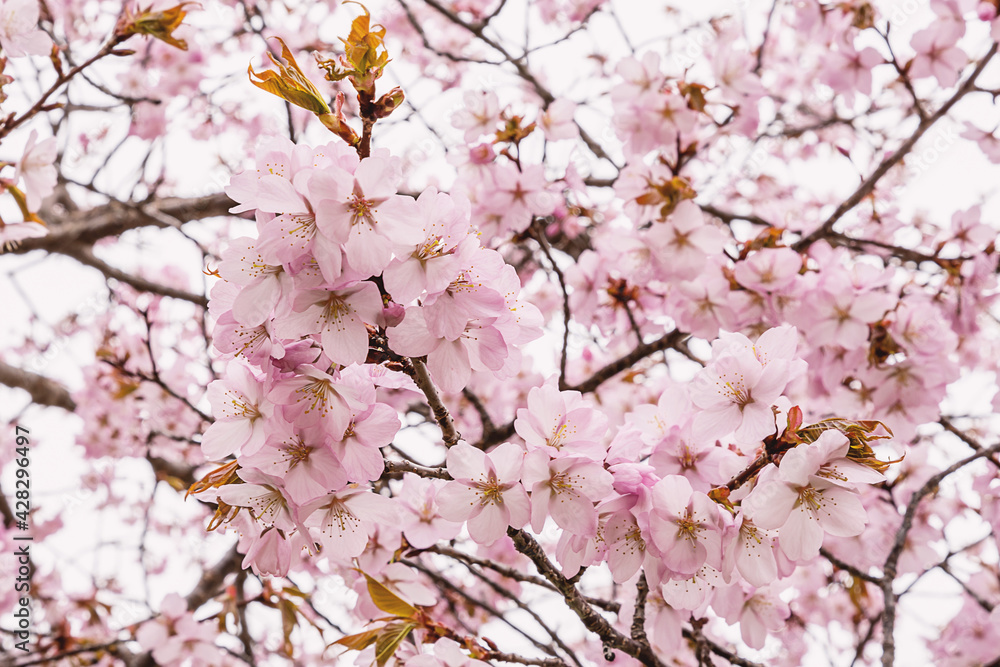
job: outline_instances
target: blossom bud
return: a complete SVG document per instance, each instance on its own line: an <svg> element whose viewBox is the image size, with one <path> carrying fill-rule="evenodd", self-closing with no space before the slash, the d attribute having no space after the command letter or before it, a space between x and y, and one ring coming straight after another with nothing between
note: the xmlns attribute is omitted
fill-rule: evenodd
<svg viewBox="0 0 1000 667"><path fill-rule="evenodd" d="M116 25L114 34L120 41L134 34L141 34L153 37L182 50L187 50L187 45L185 41L173 37L172 33L181 23L186 15L185 7L197 3L183 2L178 5L161 11L152 11L152 5L144 9L138 9L133 5L126 5Z"/></svg>
<svg viewBox="0 0 1000 667"><path fill-rule="evenodd" d="M330 109L320 92L303 73L283 40L276 38L282 47L282 62L269 53L268 57L277 67L279 71L265 70L256 73L250 64L248 72L252 84L293 104L312 112L321 117L330 114Z"/></svg>
<svg viewBox="0 0 1000 667"><path fill-rule="evenodd" d="M382 96L376 103L375 118L383 118L391 114L393 110L401 105L404 99L404 94L400 87L394 87L392 90Z"/></svg>

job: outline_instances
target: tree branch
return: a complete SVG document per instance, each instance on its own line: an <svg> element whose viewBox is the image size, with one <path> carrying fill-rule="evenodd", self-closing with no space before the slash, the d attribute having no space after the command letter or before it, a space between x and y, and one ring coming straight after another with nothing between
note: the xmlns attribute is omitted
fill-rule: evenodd
<svg viewBox="0 0 1000 667"><path fill-rule="evenodd" d="M107 263L95 256L91 246L83 246L79 247L66 247L56 252L73 258L84 264L99 270L106 278L114 279L127 284L138 290L187 301L205 308L209 305L207 297L153 282L144 278L130 274Z"/></svg>
<svg viewBox="0 0 1000 667"><path fill-rule="evenodd" d="M880 584L884 595L883 628L883 652L882 661L883 667L893 667L895 654L894 631L897 595L893 592L893 584L896 578L898 561L905 546L907 536L911 528L919 505L926 496L937 490L940 483L951 474L976 460L988 457L1000 451L1000 442L988 448L982 449L971 455L958 461L930 478L913 495L907 505L901 525L897 532L893 546L883 568L883 575Z"/></svg>
<svg viewBox="0 0 1000 667"><path fill-rule="evenodd" d="M994 42L986 55L979 61L971 74L952 96L933 114L922 120L912 135L903 142L897 150L883 160L867 179L845 200L836 208L820 227L793 244L793 249L801 251L833 231L833 225L872 192L881 178L910 152L918 141L934 124L948 113L955 104L967 94L975 89L975 81L998 50L998 44Z"/></svg>
<svg viewBox="0 0 1000 667"><path fill-rule="evenodd" d="M113 200L103 205L66 215L62 218L50 221L49 233L42 237L23 239L10 253L23 254L39 249L55 252L77 245L91 245L103 238L119 235L128 230L148 226L161 228L176 227L176 223L167 223L170 218L182 223L201 219L228 215L228 210L236 204L224 192L201 197L187 198L166 198L141 206L137 204L128 204Z"/></svg>
<svg viewBox="0 0 1000 667"><path fill-rule="evenodd" d="M17 368L0 361L0 384L10 387L23 389L29 393L34 404L47 406L59 407L71 412L76 409L76 405L69 391L57 381L32 372Z"/></svg>
<svg viewBox="0 0 1000 667"><path fill-rule="evenodd" d="M442 401L424 363L418 359L411 359L412 372L411 376L426 397L436 420L442 432L443 441L447 447L455 446L460 438L451 415Z"/></svg>
<svg viewBox="0 0 1000 667"><path fill-rule="evenodd" d="M562 575L548 559L541 547L528 533L518 529L508 528L508 534L512 539L517 550L529 558L544 577L552 583L563 596L569 608L575 612L587 629L599 636L606 647L619 650L637 659L648 667L665 667L664 663L656 655L648 644L643 644L621 633L591 607L583 598L572 582Z"/></svg>

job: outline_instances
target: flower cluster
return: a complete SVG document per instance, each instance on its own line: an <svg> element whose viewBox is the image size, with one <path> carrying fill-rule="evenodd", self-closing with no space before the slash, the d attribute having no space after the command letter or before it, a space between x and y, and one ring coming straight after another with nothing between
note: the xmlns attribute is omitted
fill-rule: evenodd
<svg viewBox="0 0 1000 667"><path fill-rule="evenodd" d="M381 448L391 443L401 424L396 409L378 399L378 389L417 388L404 372L414 375L412 358L425 358L431 379L446 392L460 392L475 371L507 377L520 367L519 345L539 336L540 315L535 307L520 300L518 276L495 251L482 247L470 224L468 204L430 188L415 199L397 193L400 163L383 151L362 159L345 144L332 143L316 148L273 139L260 147L256 170L236 176L227 191L238 203L233 212L254 212L259 236L234 239L217 270L222 280L213 290L211 308L218 319L214 346L230 358L225 377L211 384L208 394L216 420L203 436L202 449L210 460L236 456L241 484L221 486L218 497L227 506L249 508L259 527L253 542L247 545L247 564L282 563L286 570L293 540L310 549L321 543L325 555L345 563L362 552L375 525L396 523L395 511L385 498L369 492L368 483L378 479L385 468ZM366 363L380 341L391 368Z"/></svg>

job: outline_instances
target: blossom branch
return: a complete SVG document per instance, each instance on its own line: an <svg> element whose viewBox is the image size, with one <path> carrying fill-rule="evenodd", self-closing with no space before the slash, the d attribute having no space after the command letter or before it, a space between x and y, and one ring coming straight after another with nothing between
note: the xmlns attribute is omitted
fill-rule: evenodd
<svg viewBox="0 0 1000 667"><path fill-rule="evenodd" d="M535 237L558 279L562 294L562 305L564 321L562 343L560 355L560 373L558 381L559 390L567 389L566 378L566 371L568 348L569 329L572 316L570 310L568 289L565 277L552 255L550 246L540 221L536 219L532 226Z"/></svg>
<svg viewBox="0 0 1000 667"><path fill-rule="evenodd" d="M975 81L996 53L999 44L993 43L986 55L978 62L974 70L957 90L935 113L922 120L915 131L890 155L884 159L872 173L847 199L843 201L817 229L803 237L792 246L796 250L801 251L833 231L833 225L871 193L884 175L911 151L919 139L959 101L967 94L975 90Z"/></svg>
<svg viewBox="0 0 1000 667"><path fill-rule="evenodd" d="M981 452L983 448L982 444L966 432L956 427L949 417L942 415L939 420L939 424L943 426L945 430L953 434L972 449L977 452ZM988 456L988 460L1000 469L1000 460L993 456Z"/></svg>
<svg viewBox="0 0 1000 667"><path fill-rule="evenodd" d="M543 576L551 582L563 596L567 604L577 615L587 629L599 636L606 647L619 650L637 659L648 667L664 667L663 663L652 650L648 643L644 644L622 634L594 610L583 598L573 583L559 572L547 557L539 544L527 533L520 529L508 528L508 534L512 539L517 550L529 558Z"/></svg>
<svg viewBox="0 0 1000 667"><path fill-rule="evenodd" d="M439 586L451 591L475 606L500 620L523 636L538 648L556 657L557 653L553 646L542 643L506 618L503 613L486 602L474 596L439 573L416 561L402 560L401 562L424 573Z"/></svg>
<svg viewBox="0 0 1000 667"><path fill-rule="evenodd" d="M583 393L590 393L594 391L601 385L615 376L627 370L640 361L656 353L667 349L674 348L686 341L689 336L681 331L674 330L651 342L638 345L629 353L597 370L591 377L577 385L565 387L566 389ZM514 422L510 421L491 433L484 433L483 437L474 445L478 448L483 449L512 437L515 433Z"/></svg>
<svg viewBox="0 0 1000 667"><path fill-rule="evenodd" d="M470 572L496 593L512 602L520 609L529 615L549 636L554 644L564 651L578 667L584 667L573 651L541 617L538 613L533 610L519 598L482 573L470 567Z"/></svg>
<svg viewBox="0 0 1000 667"><path fill-rule="evenodd" d="M419 359L411 359L411 376L426 397L435 419L441 429L443 441L447 447L454 446L460 440L460 435L457 431L453 420L447 408L442 401L423 361Z"/></svg>
<svg viewBox="0 0 1000 667"><path fill-rule="evenodd" d="M552 93L542 85L530 70L523 58L516 58L505 49L502 45L485 34L483 25L472 25L462 20L459 16L436 0L424 0L425 3L432 7L454 24L461 26L473 34L483 42L501 54L507 62L514 66L519 77L529 84L542 100L545 109L557 99ZM621 169L611 158L599 143L574 121L578 128L580 137L594 155L608 162L617 169Z"/></svg>
<svg viewBox="0 0 1000 667"><path fill-rule="evenodd" d="M883 616L883 652L882 661L883 667L893 667L895 653L894 630L896 614L897 596L893 590L893 584L896 578L899 559L905 546L907 536L912 526L919 505L925 497L935 491L943 480L956 471L977 460L1000 452L1000 442L990 447L982 449L971 455L958 461L930 478L914 493L906 507L902 522L896 534L894 543L883 568L883 575L880 583L885 600ZM997 48L995 44L991 52Z"/></svg>
<svg viewBox="0 0 1000 667"><path fill-rule="evenodd" d="M214 217L228 215L228 210L236 204L224 193L188 198L164 198L143 206L131 205L115 200L103 205L71 214L53 221L46 236L24 239L9 253L24 254L37 249L59 252L63 249L77 244L90 245L103 238L119 235L126 231L146 226L163 227L174 227L173 223L168 224L162 216L182 223Z"/></svg>
<svg viewBox="0 0 1000 667"><path fill-rule="evenodd" d="M432 478L448 480L453 479L445 468L434 468L423 466L407 461L401 461L385 460L384 465L384 471L382 475L382 479L401 476L404 473L412 473L425 478Z"/></svg>
<svg viewBox="0 0 1000 667"><path fill-rule="evenodd" d="M23 389L28 392L34 404L55 407L59 407L71 412L76 409L76 404L68 390L62 385L56 381L41 375L15 367L0 361L0 384L10 387Z"/></svg>
<svg viewBox="0 0 1000 667"><path fill-rule="evenodd" d="M704 636L701 632L686 628L682 628L682 636L689 641L693 642L702 646L709 651L725 659L730 663L739 667L764 667L761 663L755 662L735 654Z"/></svg>
<svg viewBox="0 0 1000 667"><path fill-rule="evenodd" d="M594 373L591 377L577 385L568 387L568 389L587 393L595 391L599 386L616 375L627 370L641 360L658 352L674 347L688 338L688 335L678 330L674 330L651 342L638 345L628 354L606 365Z"/></svg>
<svg viewBox="0 0 1000 667"><path fill-rule="evenodd" d="M835 567L846 572L854 577L877 585L881 584L881 577L871 575L848 563L838 558L825 548L820 548L820 554L830 562Z"/></svg>
<svg viewBox="0 0 1000 667"><path fill-rule="evenodd" d="M48 110L47 102L60 88L85 69L93 64L109 55L116 54L115 47L119 40L114 36L104 44L99 51L87 60L65 72L58 71L56 80L39 98L33 105L19 116L15 117L11 116L0 121L0 139L6 136L13 130L42 111Z"/></svg>
<svg viewBox="0 0 1000 667"><path fill-rule="evenodd" d="M490 660L496 660L502 662L513 663L543 667L565 667L567 663L557 658L529 658L509 653L491 650L486 652L483 657Z"/></svg>
<svg viewBox="0 0 1000 667"><path fill-rule="evenodd" d="M492 570L507 578L521 582L533 584L552 591L559 592L555 586L543 578L523 573L513 568L490 560L480 559L450 547L439 545L434 545L423 551L441 554L460 561L467 565L474 565ZM588 603L610 612L617 613L621 607L619 603L592 597L583 596Z"/></svg>
<svg viewBox="0 0 1000 667"><path fill-rule="evenodd" d="M64 248L59 252L99 271L107 278L117 280L127 284L138 290L187 301L207 309L208 301L207 297L157 283L114 267L97 257L90 246Z"/></svg>
<svg viewBox="0 0 1000 667"><path fill-rule="evenodd" d="M484 434L491 432L496 428L485 406L480 398L470 389L467 387L462 390L463 397L471 404L478 414Z"/></svg>
<svg viewBox="0 0 1000 667"><path fill-rule="evenodd" d="M635 607L630 632L631 638L637 642L644 643L648 643L648 640L645 629L645 623L646 617L645 613L647 597L649 592L649 588L644 571L641 571L636 586L636 596Z"/></svg>

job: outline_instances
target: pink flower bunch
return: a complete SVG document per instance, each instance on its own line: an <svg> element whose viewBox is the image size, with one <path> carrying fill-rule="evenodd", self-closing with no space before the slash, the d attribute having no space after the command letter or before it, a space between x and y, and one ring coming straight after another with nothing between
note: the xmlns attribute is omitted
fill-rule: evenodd
<svg viewBox="0 0 1000 667"><path fill-rule="evenodd" d="M288 567L288 538L312 550L318 543L331 558L342 559L360 555L376 525L397 525L399 517L394 503L368 491L367 483L380 477L385 466L380 448L390 443L401 425L396 409L377 398L377 386L399 387L407 357L426 357L431 379L446 392L460 392L475 370L508 377L520 367L518 346L540 335L541 315L533 305L520 301L518 276L495 251L482 247L469 222L469 204L429 188L415 200L395 192L401 176L398 160L381 151L360 161L349 147L333 143L316 148L275 139L260 146L257 169L235 176L227 191L238 203L233 212L254 212L259 236L236 239L224 253L210 308L220 322L215 333L215 348L234 358L223 378L210 384L208 395L216 420L203 436L202 449L211 460L235 455L243 484L223 487L219 498L229 505L248 508L259 529L248 548L248 562L281 572ZM396 371L378 372L368 362L372 336L380 336L397 360ZM418 514L428 511L418 504L411 508Z"/></svg>

